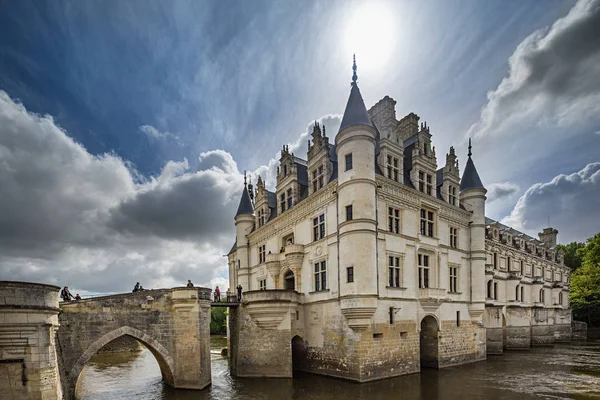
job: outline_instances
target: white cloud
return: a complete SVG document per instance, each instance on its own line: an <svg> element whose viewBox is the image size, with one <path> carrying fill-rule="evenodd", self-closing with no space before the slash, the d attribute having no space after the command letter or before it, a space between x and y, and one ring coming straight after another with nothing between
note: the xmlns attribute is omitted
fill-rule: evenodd
<svg viewBox="0 0 600 400"><path fill-rule="evenodd" d="M151 139L159 141L167 141L171 140L175 142L179 147L184 146L179 137L179 136L170 132L162 132L150 125L143 125L138 128Z"/></svg>
<svg viewBox="0 0 600 400"><path fill-rule="evenodd" d="M547 225L548 217L550 218L551 225L559 230L561 242L566 243L574 240L581 241L592 236L600 231L600 172L600 161L589 164L578 172L567 175L561 174L553 178L550 182L538 183L532 186L520 197L510 215L503 219L502 223L534 235Z"/></svg>
<svg viewBox="0 0 600 400"><path fill-rule="evenodd" d="M542 126L549 124L565 126L598 117L600 113L600 35L600 0L579 0L566 16L558 20L549 28L536 31L521 42L509 60L509 72L496 89L488 93L488 102L482 110L480 120L469 128L468 135L478 137L504 135L528 134L528 127Z"/></svg>
<svg viewBox="0 0 600 400"><path fill-rule="evenodd" d="M220 149L200 155L202 169L190 172L188 160L168 162L158 177L143 178L125 161L112 154L92 155L57 126L51 117L32 114L4 92L0 91L0 222L0 279L23 280L67 285L79 292L108 292L130 290L134 282L139 281L147 288L181 285L191 278L197 285L210 285L224 280L227 274L226 261L222 255L230 248L234 235L233 218L242 185L242 177L230 155Z"/></svg>
<svg viewBox="0 0 600 400"><path fill-rule="evenodd" d="M487 202L488 204L497 200L509 198L515 194L519 191L519 185L509 182L501 182L488 185L486 187L488 191L487 194Z"/></svg>

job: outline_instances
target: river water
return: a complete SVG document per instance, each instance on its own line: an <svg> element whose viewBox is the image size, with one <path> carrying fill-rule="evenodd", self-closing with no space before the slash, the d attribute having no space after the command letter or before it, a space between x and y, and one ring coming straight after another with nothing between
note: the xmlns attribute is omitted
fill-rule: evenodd
<svg viewBox="0 0 600 400"><path fill-rule="evenodd" d="M489 356L487 361L438 370L424 370L420 373L364 384L360 384L308 374L296 374L294 379L250 379L236 378L229 375L227 359L220 355L220 350L226 346L226 338L212 336L211 341L212 353L212 386L202 391L194 391L173 389L162 383L159 367L152 354L145 348L142 352L98 355L93 356L84 369L77 385L77 395L80 400L114 400L118 399L159 400L289 399L303 400L358 399L372 400L385 399L524 399L542 398L563 399L600 399L600 342L557 345L550 348L534 348L528 351L508 352L501 356Z"/></svg>

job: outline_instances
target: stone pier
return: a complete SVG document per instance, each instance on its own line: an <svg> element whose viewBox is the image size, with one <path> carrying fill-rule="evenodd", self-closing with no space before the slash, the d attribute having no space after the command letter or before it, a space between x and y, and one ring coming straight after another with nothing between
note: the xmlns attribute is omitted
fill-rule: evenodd
<svg viewBox="0 0 600 400"><path fill-rule="evenodd" d="M60 376L58 369L55 335L58 324L59 305L58 300L59 287L50 285L8 281L0 281L0 399L22 400L29 399L42 399L46 400L62 399Z"/></svg>

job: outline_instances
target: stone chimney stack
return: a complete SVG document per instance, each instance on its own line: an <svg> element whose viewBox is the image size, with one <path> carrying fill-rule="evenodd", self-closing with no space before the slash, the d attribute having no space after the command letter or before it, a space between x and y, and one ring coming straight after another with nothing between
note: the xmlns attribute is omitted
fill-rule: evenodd
<svg viewBox="0 0 600 400"><path fill-rule="evenodd" d="M558 230L555 229L551 227L543 228L543 232L538 233L539 238L547 247L552 248L556 246L557 242L557 238Z"/></svg>

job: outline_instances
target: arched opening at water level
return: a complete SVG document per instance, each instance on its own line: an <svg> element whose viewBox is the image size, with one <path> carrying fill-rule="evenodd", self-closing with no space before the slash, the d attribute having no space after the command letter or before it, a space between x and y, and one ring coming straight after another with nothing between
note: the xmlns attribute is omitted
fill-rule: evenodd
<svg viewBox="0 0 600 400"><path fill-rule="evenodd" d="M438 340L439 326L437 321L433 316L429 315L421 320L420 341L420 358L421 368L439 368L439 353Z"/></svg>
<svg viewBox="0 0 600 400"><path fill-rule="evenodd" d="M302 338L296 335L292 339L291 348L292 346L292 368L293 372L306 370L307 350L306 346Z"/></svg>
<svg viewBox="0 0 600 400"><path fill-rule="evenodd" d="M89 397L89 395L97 396L100 391L104 392L114 390L125 391L136 390L136 386L145 387L151 385L156 386L153 390L160 390L161 380L169 385L173 386L173 361L164 347L159 343L144 333L128 327L124 327L105 335L93 343L88 348L79 358L69 374L73 385L72 393L76 398ZM125 352L103 353L108 348L115 347L116 342L133 342L137 342L142 345L141 351L133 352ZM85 365L90 367L84 371Z"/></svg>

